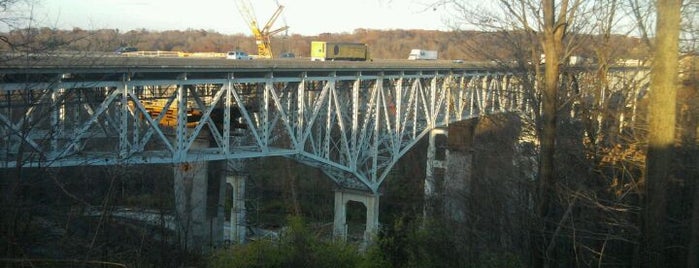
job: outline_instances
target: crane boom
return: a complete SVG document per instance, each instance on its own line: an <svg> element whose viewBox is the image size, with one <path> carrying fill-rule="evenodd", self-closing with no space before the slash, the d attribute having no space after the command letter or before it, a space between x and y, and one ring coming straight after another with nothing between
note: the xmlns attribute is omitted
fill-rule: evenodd
<svg viewBox="0 0 699 268"><path fill-rule="evenodd" d="M256 28L259 33L259 30L257 26L257 21L255 15L254 8L253 10L252 6L249 1L243 0L236 0L236 5L243 19L248 26L249 26L254 33Z"/></svg>
<svg viewBox="0 0 699 268"><path fill-rule="evenodd" d="M258 56L264 58L272 58L271 40L271 36L289 28L288 25L275 30L270 30L277 19L283 10L284 6L277 4L278 8L262 29L260 29L251 3L247 0L236 0L236 4L242 17L251 30L256 40L256 44L258 49Z"/></svg>
<svg viewBox="0 0 699 268"><path fill-rule="evenodd" d="M273 14L265 25L263 29L263 31L265 31L269 32L269 31L273 24L277 19L283 10L284 6L280 5L279 5L277 9Z"/></svg>

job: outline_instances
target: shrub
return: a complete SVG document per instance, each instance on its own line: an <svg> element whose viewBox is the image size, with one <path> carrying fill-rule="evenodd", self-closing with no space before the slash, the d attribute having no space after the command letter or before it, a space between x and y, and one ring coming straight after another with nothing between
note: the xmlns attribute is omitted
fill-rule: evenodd
<svg viewBox="0 0 699 268"><path fill-rule="evenodd" d="M276 241L267 240L261 241L256 241L215 252L209 259L209 267L228 267L232 268L239 267L330 267L357 267L362 262L363 258L357 247L342 242L322 240L311 233L300 217L293 217L288 220L288 230Z"/></svg>

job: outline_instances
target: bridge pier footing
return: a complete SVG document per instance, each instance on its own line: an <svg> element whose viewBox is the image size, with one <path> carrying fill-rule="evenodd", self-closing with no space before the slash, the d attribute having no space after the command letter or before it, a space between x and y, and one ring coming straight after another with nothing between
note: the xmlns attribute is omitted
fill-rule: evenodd
<svg viewBox="0 0 699 268"><path fill-rule="evenodd" d="M334 226L333 233L335 238L346 241L348 234L348 228L346 220L346 215L347 203L350 201L358 202L364 205L366 209L366 225L363 237L365 245L369 243L378 232L379 224L379 195L371 193L356 191L345 189L336 189L335 192Z"/></svg>

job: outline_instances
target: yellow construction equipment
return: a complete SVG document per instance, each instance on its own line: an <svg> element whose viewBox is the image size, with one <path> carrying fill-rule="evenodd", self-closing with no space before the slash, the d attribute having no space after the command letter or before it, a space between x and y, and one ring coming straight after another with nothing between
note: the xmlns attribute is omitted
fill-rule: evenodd
<svg viewBox="0 0 699 268"><path fill-rule="evenodd" d="M289 26L284 26L275 30L271 30L272 26L280 15L284 7L277 3L278 8L261 30L258 25L254 10L251 4L248 0L236 0L236 4L241 15L250 28L256 40L256 44L258 49L258 57L263 58L273 58L270 39L272 35L287 30Z"/></svg>

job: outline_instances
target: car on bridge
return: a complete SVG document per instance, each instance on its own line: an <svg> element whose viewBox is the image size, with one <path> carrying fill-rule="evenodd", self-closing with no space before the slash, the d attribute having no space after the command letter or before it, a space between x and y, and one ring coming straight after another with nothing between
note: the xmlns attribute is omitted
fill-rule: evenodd
<svg viewBox="0 0 699 268"><path fill-rule="evenodd" d="M295 54L290 52L285 53L281 54L280 58L295 58Z"/></svg>
<svg viewBox="0 0 699 268"><path fill-rule="evenodd" d="M124 53L131 52L135 52L139 50L135 47L130 47L126 46L128 47L120 47L117 49L116 49L114 53L118 55L120 55Z"/></svg>
<svg viewBox="0 0 699 268"><path fill-rule="evenodd" d="M252 57L248 54L246 52L240 51L228 51L226 55L226 59L241 60L252 60Z"/></svg>

